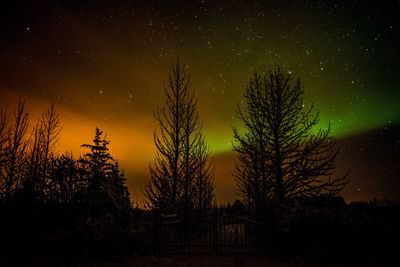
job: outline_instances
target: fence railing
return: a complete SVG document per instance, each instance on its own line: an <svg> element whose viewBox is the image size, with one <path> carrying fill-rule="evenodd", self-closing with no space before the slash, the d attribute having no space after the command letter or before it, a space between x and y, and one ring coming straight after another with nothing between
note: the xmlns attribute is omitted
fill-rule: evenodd
<svg viewBox="0 0 400 267"><path fill-rule="evenodd" d="M208 210L196 211L182 214L157 214L154 232L154 247L156 252L162 254L264 254L268 252L268 236L267 225L263 222L257 220L249 215L236 215L227 213L218 209L212 209Z"/></svg>

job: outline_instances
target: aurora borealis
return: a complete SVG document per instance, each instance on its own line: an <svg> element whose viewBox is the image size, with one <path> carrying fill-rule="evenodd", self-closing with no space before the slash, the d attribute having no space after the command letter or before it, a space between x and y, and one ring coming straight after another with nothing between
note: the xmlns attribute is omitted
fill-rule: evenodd
<svg viewBox="0 0 400 267"><path fill-rule="evenodd" d="M0 104L13 106L20 95L26 99L31 116L31 126L49 103L54 102L62 120L63 130L58 149L60 153L72 150L77 157L81 152L80 145L91 139L96 125L105 131L111 141L111 152L125 170L133 198L140 201L142 197L141 188L148 177L148 165L154 155L153 132L157 126L152 116L157 106L163 104L163 85L169 70L169 65L178 58L188 66L198 101L199 112L202 119L204 132L216 162L217 199L221 202L234 199L234 187L230 172L233 164L231 125L239 125L235 113L248 78L254 70L266 71L279 65L301 78L305 91L305 103L313 103L321 118L320 127L326 127L331 120L333 134L344 151L338 161L338 171L352 168L349 185L343 193L347 200L377 197L397 197L400 191L400 87L400 27L399 19L400 5L398 1L330 1L204 1L131 1L116 4L110 1L13 1L2 7L0 56L2 60L0 68Z"/></svg>

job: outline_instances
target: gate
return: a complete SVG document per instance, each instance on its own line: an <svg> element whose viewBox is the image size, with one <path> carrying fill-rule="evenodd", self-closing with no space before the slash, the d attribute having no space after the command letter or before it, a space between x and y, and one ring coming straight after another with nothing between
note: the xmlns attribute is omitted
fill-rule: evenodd
<svg viewBox="0 0 400 267"><path fill-rule="evenodd" d="M266 224L256 220L249 215L243 216L234 215L227 213L215 208L204 211L197 211L181 214L159 214L155 224L155 240L154 238L155 251L161 254L265 254L267 251L267 229Z"/></svg>

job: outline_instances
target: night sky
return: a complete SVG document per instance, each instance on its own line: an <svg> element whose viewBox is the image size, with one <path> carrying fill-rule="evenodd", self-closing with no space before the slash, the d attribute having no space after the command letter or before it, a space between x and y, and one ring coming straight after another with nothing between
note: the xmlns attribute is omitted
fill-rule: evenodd
<svg viewBox="0 0 400 267"><path fill-rule="evenodd" d="M254 70L261 72L279 66L301 78L305 91L306 104L314 103L315 108L320 111L320 127L326 127L331 120L333 135L343 149L337 163L338 175L351 168L350 181L343 194L347 201L370 199L374 197L400 198L400 1L199 1L129 1L122 4L109 1L9 1L1 6L0 81L0 105L13 106L20 95L26 100L31 116L31 127L45 108L54 102L62 120L63 130L58 149L60 153L71 151L78 157L81 153L80 144L91 141L96 125L108 134L112 153L126 172L129 186L135 200L142 200L141 186L149 177L148 166L154 155L153 133L157 126L153 117L156 107L164 103L163 88L170 66L177 58L188 66L197 97L200 116L204 122L203 129L216 163L217 201L223 202L235 199L233 178L232 125L241 126L235 114L247 81Z"/></svg>

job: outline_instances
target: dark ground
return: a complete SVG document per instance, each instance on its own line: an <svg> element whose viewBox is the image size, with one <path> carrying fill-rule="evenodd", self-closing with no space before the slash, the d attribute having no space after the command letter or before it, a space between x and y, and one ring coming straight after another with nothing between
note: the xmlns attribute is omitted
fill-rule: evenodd
<svg viewBox="0 0 400 267"><path fill-rule="evenodd" d="M100 266L119 266L123 267L127 266L140 267L221 267L237 267L241 266L248 267L268 266L273 267L292 267L292 266L307 267L365 267L398 266L398 263L373 263L369 262L359 263L331 263L327 264L315 263L285 262L280 262L265 256L172 256L168 257L140 256L128 258L121 262L117 262L79 261L65 262L55 259L30 259L24 258L18 259L12 264L9 263L2 266L91 266L95 267Z"/></svg>

